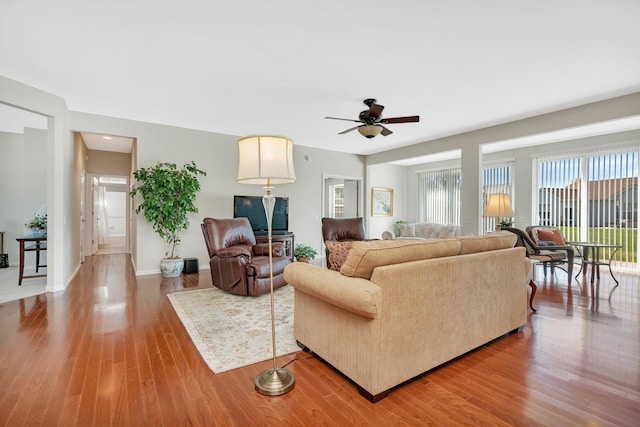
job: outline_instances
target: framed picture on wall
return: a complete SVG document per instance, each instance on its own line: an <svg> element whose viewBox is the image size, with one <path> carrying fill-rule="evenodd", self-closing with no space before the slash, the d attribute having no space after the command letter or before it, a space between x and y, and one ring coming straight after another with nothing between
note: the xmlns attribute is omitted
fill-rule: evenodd
<svg viewBox="0 0 640 427"><path fill-rule="evenodd" d="M372 193L371 198L372 202L371 209L371 216L393 216L393 189L387 188L372 188Z"/></svg>

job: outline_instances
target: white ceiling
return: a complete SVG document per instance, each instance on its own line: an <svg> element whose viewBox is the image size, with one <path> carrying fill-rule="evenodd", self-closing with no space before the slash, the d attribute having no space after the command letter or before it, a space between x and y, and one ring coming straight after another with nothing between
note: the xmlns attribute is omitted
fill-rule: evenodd
<svg viewBox="0 0 640 427"><path fill-rule="evenodd" d="M110 135L96 134L95 133L81 132L81 135L88 149L93 150L108 151L124 153L131 153L133 143L134 139L133 138Z"/></svg>
<svg viewBox="0 0 640 427"><path fill-rule="evenodd" d="M360 154L369 154L621 95L640 91L640 0L483 0L317 1L274 0L202 1L139 0L131 2L88 2L84 0L4 0L0 17L0 74L63 97L71 110L243 136L253 134L280 134L290 137L296 144ZM385 106L384 117L420 115L420 123L388 125L394 134L367 140L355 131L342 136L337 133L356 124L323 118L327 116L356 118L370 96Z"/></svg>

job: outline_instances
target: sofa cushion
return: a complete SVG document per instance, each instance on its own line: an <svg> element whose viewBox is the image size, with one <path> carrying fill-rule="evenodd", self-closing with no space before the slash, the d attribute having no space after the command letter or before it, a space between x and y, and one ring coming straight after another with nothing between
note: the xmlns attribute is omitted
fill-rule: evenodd
<svg viewBox="0 0 640 427"><path fill-rule="evenodd" d="M369 279L376 267L426 259L457 255L460 250L460 243L458 239L438 239L436 240L388 240L360 241L354 242L340 271L345 276Z"/></svg>
<svg viewBox="0 0 640 427"><path fill-rule="evenodd" d="M461 237L458 239L461 245L459 254L461 255L510 248L514 247L517 241L517 237L515 234L508 231L501 231L479 236L469 236Z"/></svg>
<svg viewBox="0 0 640 427"><path fill-rule="evenodd" d="M328 261L327 259L328 266L331 270L340 271L341 267L345 261L350 250L353 242L349 241L342 242L327 240L325 243L329 251Z"/></svg>

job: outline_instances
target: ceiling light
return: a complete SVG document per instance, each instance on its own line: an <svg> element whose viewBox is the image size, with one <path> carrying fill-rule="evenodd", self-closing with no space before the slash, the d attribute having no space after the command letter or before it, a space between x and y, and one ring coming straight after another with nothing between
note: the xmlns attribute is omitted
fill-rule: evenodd
<svg viewBox="0 0 640 427"><path fill-rule="evenodd" d="M359 133L367 138L371 139L372 138L380 134L382 130L382 126L378 125L364 125L357 128Z"/></svg>
<svg viewBox="0 0 640 427"><path fill-rule="evenodd" d="M114 139L112 137L108 136L104 136L101 138L108 140Z"/></svg>

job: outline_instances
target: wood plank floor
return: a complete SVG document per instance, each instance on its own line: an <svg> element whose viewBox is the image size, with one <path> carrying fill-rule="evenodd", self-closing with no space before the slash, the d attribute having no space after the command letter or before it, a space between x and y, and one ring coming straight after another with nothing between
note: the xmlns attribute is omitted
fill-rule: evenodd
<svg viewBox="0 0 640 427"><path fill-rule="evenodd" d="M155 276L135 277L127 254L90 256L66 291L0 304L0 425L9 426L290 426L341 425L384 426L461 425L640 426L640 306L638 277L619 275L622 283L608 302L611 279L603 273L599 298L580 280L567 287L566 275L559 271L556 279L540 280L535 303L539 312L530 314L523 333L508 335L400 386L375 405L361 397L352 383L326 364L303 351L278 358L279 366L286 364L297 378L295 389L280 397L265 397L254 391L254 377L272 365L269 361L215 375L203 362L165 295L170 292L211 286L208 271L171 280Z"/></svg>

